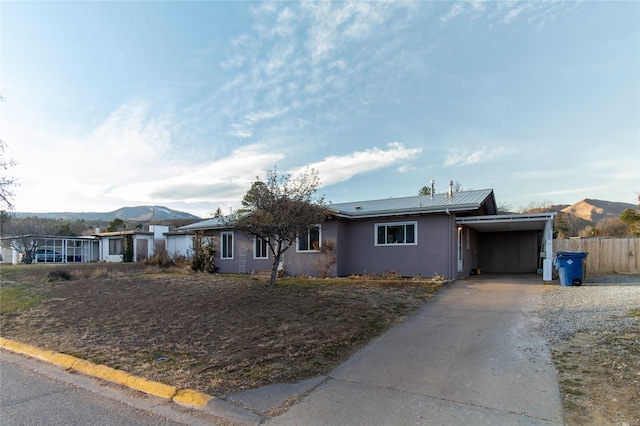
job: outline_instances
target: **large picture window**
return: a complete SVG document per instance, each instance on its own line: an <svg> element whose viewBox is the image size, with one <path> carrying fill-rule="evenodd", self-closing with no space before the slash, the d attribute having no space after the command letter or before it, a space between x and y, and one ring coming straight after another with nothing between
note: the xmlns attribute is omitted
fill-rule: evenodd
<svg viewBox="0 0 640 426"><path fill-rule="evenodd" d="M375 224L375 245L379 246L384 245L386 246L391 245L413 245L417 244L417 222L406 222L402 223L395 223Z"/></svg>
<svg viewBox="0 0 640 426"><path fill-rule="evenodd" d="M266 240L262 239L263 238L256 237L254 241L254 258L259 259L267 259L268 257L268 246Z"/></svg>
<svg viewBox="0 0 640 426"><path fill-rule="evenodd" d="M233 232L221 232L221 259L233 259Z"/></svg>
<svg viewBox="0 0 640 426"><path fill-rule="evenodd" d="M298 242L297 250L300 252L311 251L320 251L321 243L321 229L320 225L312 226L306 234L299 237Z"/></svg>

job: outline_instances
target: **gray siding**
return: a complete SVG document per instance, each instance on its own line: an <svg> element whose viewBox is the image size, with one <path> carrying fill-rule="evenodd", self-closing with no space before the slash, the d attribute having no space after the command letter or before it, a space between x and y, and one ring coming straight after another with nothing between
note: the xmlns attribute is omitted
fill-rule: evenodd
<svg viewBox="0 0 640 426"><path fill-rule="evenodd" d="M443 214L429 214L431 215L356 220L333 219L322 224L321 243L332 241L335 248L335 253L319 252L298 252L296 246L290 247L284 254L282 260L286 275L301 276L341 276L375 274L384 274L392 271L406 277L432 277L437 275L452 279L457 278L457 240L455 222L455 216ZM254 259L254 245L253 238L234 231L234 259L222 259L220 241L221 231L208 231L208 235L213 237L216 250L216 265L221 273L251 272L251 270L271 270L273 258L270 252L268 259ZM417 245L375 246L375 224L405 223L417 222ZM471 262L465 260L466 274L471 267ZM465 253L465 259L471 255ZM245 254L243 263L243 249Z"/></svg>
<svg viewBox="0 0 640 426"><path fill-rule="evenodd" d="M340 253L338 275L382 274L394 271L403 276L413 276L432 277L436 275L444 276L448 278L455 278L457 266L454 270L452 259L455 259L455 222L453 216L436 214L425 216L419 216L355 220L350 221L347 227L339 228L344 235L339 235L340 250L346 250L346 253ZM401 223L410 221L417 221L417 245L381 246L375 246L375 225L382 223Z"/></svg>
<svg viewBox="0 0 640 426"><path fill-rule="evenodd" d="M221 259L221 231L211 231L206 234L214 239L215 255L215 263L220 273L249 273L253 270L270 270L273 263L273 258L270 252L267 259L254 259L254 240L253 236L248 236L238 232L233 232L233 259Z"/></svg>

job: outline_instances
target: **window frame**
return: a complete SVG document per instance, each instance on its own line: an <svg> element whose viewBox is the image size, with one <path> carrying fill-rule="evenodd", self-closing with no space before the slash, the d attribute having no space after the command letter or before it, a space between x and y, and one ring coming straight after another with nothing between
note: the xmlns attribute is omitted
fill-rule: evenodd
<svg viewBox="0 0 640 426"><path fill-rule="evenodd" d="M302 241L300 237L297 238L296 245L296 251L299 253L317 253L321 251L322 243L322 228L321 224L315 224L310 227L307 231L306 236L306 241L307 249L301 249L300 244ZM311 230L318 228L318 249L313 249L313 244L311 236Z"/></svg>
<svg viewBox="0 0 640 426"><path fill-rule="evenodd" d="M221 231L220 236L220 258L226 260L234 260L234 231ZM230 247L228 246L229 244L228 238L230 238ZM230 250L230 255L228 253Z"/></svg>
<svg viewBox="0 0 640 426"><path fill-rule="evenodd" d="M418 221L403 221L401 222L396 222L374 223L374 246L384 247L403 246L413 246L418 245ZM391 243L387 242L379 243L379 229L383 227L385 228L392 227L399 227L404 226L403 233L403 239L406 241L407 239L407 226L413 226L413 242L396 242ZM386 230L384 234L388 238L389 234Z"/></svg>
<svg viewBox="0 0 640 426"><path fill-rule="evenodd" d="M254 259L268 259L269 257L269 247L266 240L262 238L258 237L254 237ZM259 252L261 252L262 256L258 256Z"/></svg>
<svg viewBox="0 0 640 426"><path fill-rule="evenodd" d="M109 241L109 246L108 250L109 256L116 256L123 255L124 253L124 238L111 238L107 241Z"/></svg>

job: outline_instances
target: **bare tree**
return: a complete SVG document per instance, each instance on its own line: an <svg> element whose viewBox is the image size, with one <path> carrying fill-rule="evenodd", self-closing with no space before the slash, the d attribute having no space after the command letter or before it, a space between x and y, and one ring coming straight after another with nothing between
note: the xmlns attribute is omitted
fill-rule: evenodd
<svg viewBox="0 0 640 426"><path fill-rule="evenodd" d="M3 172L0 176L0 203L8 210L15 210L12 201L14 194L11 189L13 186L17 185L17 179L11 176L7 175ZM7 146L4 141L0 140L0 168L6 172L9 168L16 165L15 161L6 158L5 153ZM0 102L5 100L4 96L0 93Z"/></svg>
<svg viewBox="0 0 640 426"><path fill-rule="evenodd" d="M55 234L60 228L60 222L55 220L35 217L27 217L25 218L11 218L4 223L2 228L3 240L7 246L14 249L22 255L23 262L28 264L32 263L37 250L44 243L44 237Z"/></svg>
<svg viewBox="0 0 640 426"><path fill-rule="evenodd" d="M508 202L504 201L500 202L497 205L498 212L502 214L512 212L513 208L512 204Z"/></svg>
<svg viewBox="0 0 640 426"><path fill-rule="evenodd" d="M624 221L619 218L613 217L605 218L598 222L595 228L595 234L598 236L604 236L626 238L631 237L632 233L629 226Z"/></svg>
<svg viewBox="0 0 640 426"><path fill-rule="evenodd" d="M525 206L519 208L519 213L541 213L548 212L551 206L552 206L552 202L548 200L544 200L540 201L532 201Z"/></svg>
<svg viewBox="0 0 640 426"><path fill-rule="evenodd" d="M275 285L278 268L283 253L296 243L298 237L306 234L312 226L323 222L328 213L323 197L313 198L319 184L318 172L313 169L307 169L293 178L289 175L279 175L277 170L268 171L266 181L256 180L244 197L242 203L244 209L233 216L229 224L239 231L252 235L266 243L273 257L270 285Z"/></svg>
<svg viewBox="0 0 640 426"><path fill-rule="evenodd" d="M12 189L17 183L17 179L4 173L10 168L16 165L15 161L6 158L5 153L7 146L1 139L0 142L0 167L3 171L0 177L0 204L4 206L7 210L15 210L12 202L14 195Z"/></svg>

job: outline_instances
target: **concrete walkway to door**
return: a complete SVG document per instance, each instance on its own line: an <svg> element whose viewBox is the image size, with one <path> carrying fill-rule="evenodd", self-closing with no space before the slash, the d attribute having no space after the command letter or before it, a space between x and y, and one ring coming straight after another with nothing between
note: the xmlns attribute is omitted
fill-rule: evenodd
<svg viewBox="0 0 640 426"><path fill-rule="evenodd" d="M396 326L364 348L330 374L328 379L285 413L266 422L271 425L464 425L474 424L507 425L532 425L563 424L558 383L548 347L538 331L540 321L534 311L544 289L540 276L480 276L449 284L405 322Z"/></svg>

